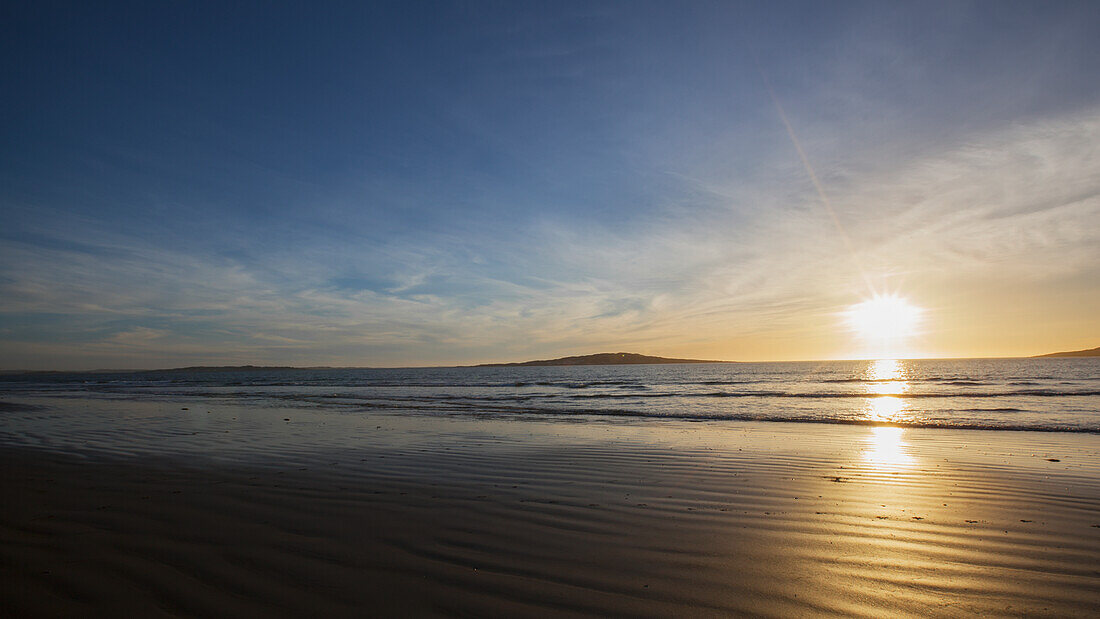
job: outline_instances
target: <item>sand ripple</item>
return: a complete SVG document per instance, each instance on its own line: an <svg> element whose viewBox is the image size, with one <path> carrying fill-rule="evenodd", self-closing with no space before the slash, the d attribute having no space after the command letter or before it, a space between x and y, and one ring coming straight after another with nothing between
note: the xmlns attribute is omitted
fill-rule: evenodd
<svg viewBox="0 0 1100 619"><path fill-rule="evenodd" d="M727 616L731 614L881 616L1026 615L1097 616L1100 608L1100 440L1097 436L765 424L721 425L677 422L589 427L479 420L435 422L379 417L377 427L358 443L321 449L321 439L287 444L259 459L253 449L236 459L181 451L154 457L145 448L60 454L47 439L7 444L2 487L9 507L0 518L0 568L6 614L165 613L226 616L248 614L365 614Z"/></svg>

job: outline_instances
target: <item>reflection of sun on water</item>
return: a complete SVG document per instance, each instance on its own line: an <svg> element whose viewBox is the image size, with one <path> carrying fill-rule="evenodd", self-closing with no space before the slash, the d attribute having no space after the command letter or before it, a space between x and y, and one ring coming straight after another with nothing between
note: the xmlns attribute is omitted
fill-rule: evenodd
<svg viewBox="0 0 1100 619"><path fill-rule="evenodd" d="M864 379L872 382L867 383L866 387L869 394L878 397L868 397L867 402L867 410L868 418L875 421L891 421L897 419L898 415L906 409L907 403L904 398L890 396L902 395L908 391L909 385L904 379L902 363L897 360L878 360L870 363L864 375Z"/></svg>
<svg viewBox="0 0 1100 619"><path fill-rule="evenodd" d="M906 408L906 404L904 400L896 397L887 396L869 399L868 404L868 413L871 419L877 421L892 421Z"/></svg>
<svg viewBox="0 0 1100 619"><path fill-rule="evenodd" d="M889 380L898 380L902 378L902 365L898 360L892 359L879 359L870 363L865 373L865 378L868 380L882 381Z"/></svg>
<svg viewBox="0 0 1100 619"><path fill-rule="evenodd" d="M871 382L866 385L868 394L874 396L867 398L867 417L872 420L885 422L897 420L899 416L907 408L907 400L899 396L909 391L902 362L895 360L879 360L869 363L863 379ZM892 468L912 466L914 459L907 452L908 445L903 441L904 427L872 427L864 457L875 468Z"/></svg>
<svg viewBox="0 0 1100 619"><path fill-rule="evenodd" d="M864 459L871 465L878 469L887 468L903 468L912 466L916 460L908 453L908 444L903 440L905 429L898 427L889 427L884 426L871 428L871 434L868 440L868 446L864 453Z"/></svg>

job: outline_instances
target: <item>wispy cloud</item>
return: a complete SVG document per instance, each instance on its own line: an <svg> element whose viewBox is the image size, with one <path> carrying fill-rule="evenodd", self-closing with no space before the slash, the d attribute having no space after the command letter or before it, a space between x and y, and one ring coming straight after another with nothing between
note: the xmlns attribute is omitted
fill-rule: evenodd
<svg viewBox="0 0 1100 619"><path fill-rule="evenodd" d="M122 112L106 94L78 109L57 108L43 89L9 87L29 112L12 122L0 196L0 367L167 365L178 363L420 364L486 361L620 349L681 356L775 358L849 355L838 314L875 288L901 292L928 310L923 352L950 354L1026 353L1071 346L1098 327L1087 309L1100 304L1100 134L1093 6L1067 3L1037 11L1006 7L992 28L976 5L951 3L930 8L887 5L786 6L771 10L699 6L684 12L665 5L462 13L472 29L455 30L401 16L402 32L333 29L333 39L309 44L319 55L211 80L209 67L164 48L180 75L117 65L103 89L146 104ZM850 242L831 223L764 87L760 72L768 76ZM91 37L90 55L130 57L111 40ZM60 92L69 80L88 78L60 71L39 76ZM52 48L30 40L18 43L47 57ZM199 29L180 34L205 43L208 33ZM256 53L224 39L225 50Z"/></svg>
<svg viewBox="0 0 1100 619"><path fill-rule="evenodd" d="M3 244L2 316L51 315L60 329L90 334L68 350L75 358L132 354L135 362L159 351L243 362L276 361L290 354L308 363L444 363L618 347L685 348L728 342L728 356L740 356L735 343L742 338L785 340L866 294L854 264L859 263L875 282L945 298L951 289L1004 278L1017 288L1043 279L1097 274L1100 252L1100 110L1088 111L960 138L939 152L912 160L896 170L866 174L849 169L844 182L827 187L859 254L848 257L809 191L787 203L770 202L748 219L737 204L695 211L670 207L624 230L543 219L534 220L513 239L439 235L363 252L345 242L336 248L322 236L311 237L301 253L259 263L155 246L90 224L66 235L50 229L34 231L52 243L7 241ZM347 257L363 275L385 278L390 284L366 289L332 284L335 256Z"/></svg>

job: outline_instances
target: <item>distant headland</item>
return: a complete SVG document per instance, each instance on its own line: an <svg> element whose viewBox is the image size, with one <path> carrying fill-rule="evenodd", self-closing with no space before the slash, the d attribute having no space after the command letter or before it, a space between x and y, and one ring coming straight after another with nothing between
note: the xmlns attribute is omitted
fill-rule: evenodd
<svg viewBox="0 0 1100 619"><path fill-rule="evenodd" d="M651 364L687 364L710 363L735 363L728 361L722 361L687 359L668 358L630 353L601 353L579 356L573 356L547 360L538 360L523 362L481 364L473 367L508 367L531 366L569 366L602 365Z"/></svg>
<svg viewBox="0 0 1100 619"><path fill-rule="evenodd" d="M1100 347L1083 350L1062 352L1058 352L1034 356L1034 358L1074 357L1100 357Z"/></svg>

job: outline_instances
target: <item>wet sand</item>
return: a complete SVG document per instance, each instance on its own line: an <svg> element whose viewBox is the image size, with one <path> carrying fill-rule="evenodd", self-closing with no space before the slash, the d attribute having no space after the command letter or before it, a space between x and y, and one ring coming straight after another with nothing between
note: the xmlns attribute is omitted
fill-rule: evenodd
<svg viewBox="0 0 1100 619"><path fill-rule="evenodd" d="M387 615L536 616L559 615L707 616L745 615L937 616L986 615L1098 616L1100 608L1100 437L1088 434L908 429L773 423L702 423L594 424L486 420L440 421L378 416L377 432L360 447L246 459L89 453L8 444L0 458L4 506L0 518L0 615Z"/></svg>

